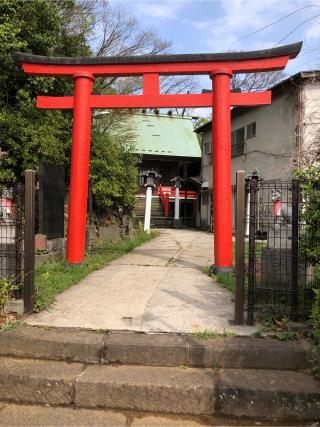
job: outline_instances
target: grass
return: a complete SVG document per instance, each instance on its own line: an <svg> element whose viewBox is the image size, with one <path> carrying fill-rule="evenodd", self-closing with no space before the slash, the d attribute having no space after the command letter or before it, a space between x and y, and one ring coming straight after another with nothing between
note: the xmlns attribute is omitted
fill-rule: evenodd
<svg viewBox="0 0 320 427"><path fill-rule="evenodd" d="M256 241L255 244L255 254L257 258L260 258L262 253L262 249L267 246L267 241ZM245 241L245 245L244 252L245 258L248 258L249 256L249 242L247 241ZM232 243L235 245L235 242Z"/></svg>
<svg viewBox="0 0 320 427"><path fill-rule="evenodd" d="M124 240L117 242L101 242L86 254L85 261L79 265L74 266L68 264L65 260L57 261L48 261L37 268L35 274L36 291L35 302L35 311L39 311L44 309L54 302L56 296L80 281L93 271L100 269L113 260L120 257L140 245L158 236L158 232L150 232L149 234L144 232L137 232L132 240Z"/></svg>
<svg viewBox="0 0 320 427"><path fill-rule="evenodd" d="M190 335L200 340L207 340L211 338L224 337L234 336L235 334L232 332L225 331L221 333L222 332L217 332L208 330L204 330L204 331L193 333Z"/></svg>
<svg viewBox="0 0 320 427"><path fill-rule="evenodd" d="M230 273L216 274L218 275L213 274L210 268L211 267L205 267L203 270L204 274L206 274L211 277L215 280L223 287L227 289L233 293L235 293L235 277L234 273Z"/></svg>
<svg viewBox="0 0 320 427"><path fill-rule="evenodd" d="M0 325L0 329L5 330L13 329L19 327L24 326L27 324L22 320L14 319L10 319Z"/></svg>
<svg viewBox="0 0 320 427"><path fill-rule="evenodd" d="M235 293L235 277L234 273L225 273L223 274L219 274L215 275L215 278L216 280L222 287L227 289L233 293Z"/></svg>
<svg viewBox="0 0 320 427"><path fill-rule="evenodd" d="M230 290L234 295L235 291L235 273L226 273L214 275L211 271L210 267L205 267L203 272L211 277L215 280L224 288ZM262 250L266 245L266 241L258 241L255 245L255 253L257 258L261 257ZM244 255L246 259L248 259L249 253L249 242L245 241ZM233 242L233 258L235 251L235 242Z"/></svg>

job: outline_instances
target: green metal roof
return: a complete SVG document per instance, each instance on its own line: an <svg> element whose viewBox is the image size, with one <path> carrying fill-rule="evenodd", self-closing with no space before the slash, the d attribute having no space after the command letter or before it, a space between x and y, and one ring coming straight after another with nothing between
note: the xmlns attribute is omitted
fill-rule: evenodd
<svg viewBox="0 0 320 427"><path fill-rule="evenodd" d="M201 158L201 150L196 135L193 130L192 121L191 117L184 117L173 115L149 113L132 113L133 130L136 136L135 141L135 152L141 154L188 157Z"/></svg>

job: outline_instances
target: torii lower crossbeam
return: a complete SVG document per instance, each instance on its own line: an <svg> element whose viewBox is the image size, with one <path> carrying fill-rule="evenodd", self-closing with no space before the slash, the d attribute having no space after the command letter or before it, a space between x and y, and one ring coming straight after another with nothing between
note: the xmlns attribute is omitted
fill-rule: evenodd
<svg viewBox="0 0 320 427"><path fill-rule="evenodd" d="M213 107L212 150L214 217L214 266L216 270L232 268L232 216L231 193L231 127L230 110L231 106L251 106L271 103L271 92L245 93L230 93L230 81L233 73L256 72L283 69L289 60L297 56L301 48L301 42L273 49L250 52L211 54L145 56L125 57L89 58L68 58L42 57L18 53L14 54L16 61L21 64L25 72L39 76L73 77L75 82L74 96L56 97L38 96L37 101L38 108L53 109L73 109L73 126L69 210L67 242L67 259L70 264L77 264L83 262L85 247L87 200L90 153L91 115L92 109L118 108ZM206 74L212 78L213 93L168 95L160 94L160 75ZM97 76L143 76L143 95L92 95L94 81Z"/></svg>

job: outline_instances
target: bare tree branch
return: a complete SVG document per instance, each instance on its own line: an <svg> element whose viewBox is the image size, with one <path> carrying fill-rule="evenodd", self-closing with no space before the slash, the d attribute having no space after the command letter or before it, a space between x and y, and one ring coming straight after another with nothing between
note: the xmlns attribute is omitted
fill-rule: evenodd
<svg viewBox="0 0 320 427"><path fill-rule="evenodd" d="M247 92L260 91L265 90L273 86L285 78L285 73L282 71L270 71L272 72L253 73L241 74L237 74L233 75L231 83L231 89L240 89Z"/></svg>

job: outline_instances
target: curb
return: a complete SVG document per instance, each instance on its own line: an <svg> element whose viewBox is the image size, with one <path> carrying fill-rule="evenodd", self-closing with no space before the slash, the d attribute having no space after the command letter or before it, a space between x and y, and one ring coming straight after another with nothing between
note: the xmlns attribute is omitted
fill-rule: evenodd
<svg viewBox="0 0 320 427"><path fill-rule="evenodd" d="M208 368L278 369L283 370L302 370L308 368L308 358L309 346L308 342L303 340L288 342L281 342L271 338L225 337L217 337L203 341L193 336L174 334L149 334L130 332L100 332L76 329L36 327L28 326L15 329L0 331L0 356L6 356L52 360L69 361L96 364L124 364L158 366L179 366L184 365L189 367Z"/></svg>

